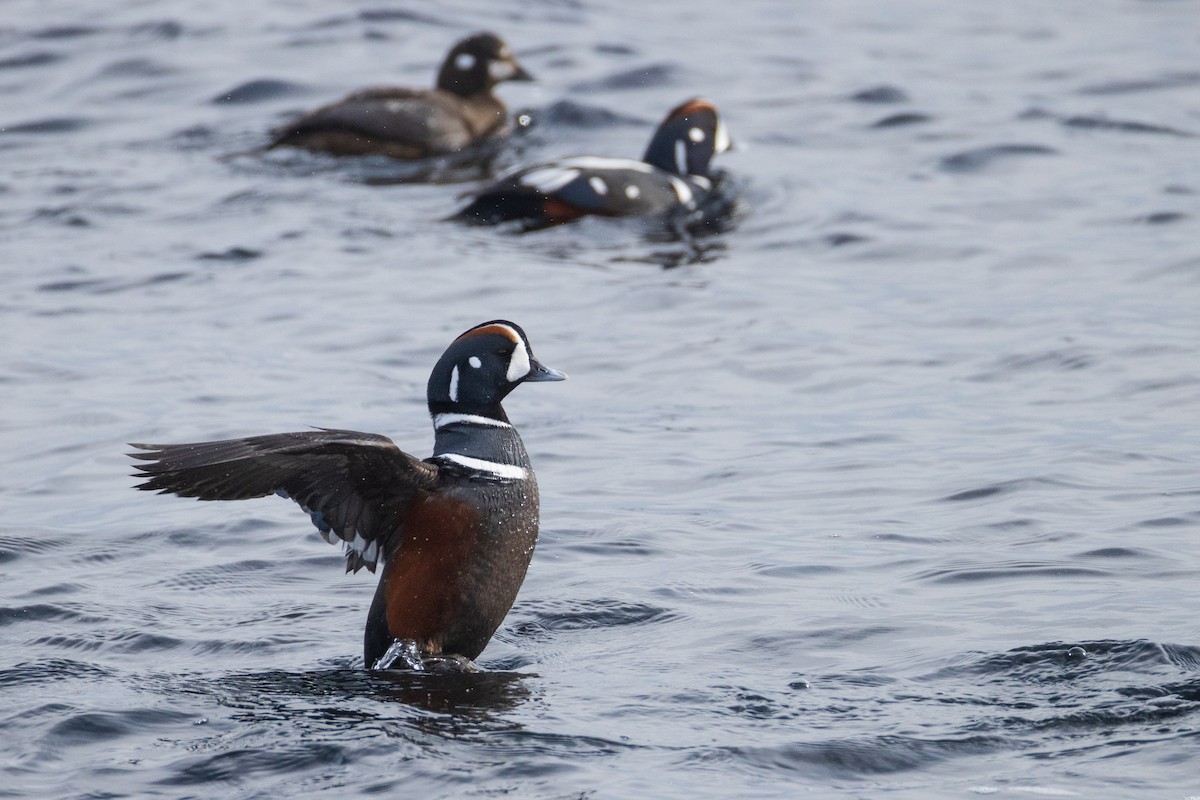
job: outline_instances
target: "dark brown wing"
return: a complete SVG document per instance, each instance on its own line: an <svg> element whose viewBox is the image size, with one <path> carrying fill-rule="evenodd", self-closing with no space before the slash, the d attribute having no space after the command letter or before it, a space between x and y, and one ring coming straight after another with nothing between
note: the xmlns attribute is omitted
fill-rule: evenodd
<svg viewBox="0 0 1200 800"><path fill-rule="evenodd" d="M277 434L221 441L170 445L131 444L142 451L128 454L147 463L137 464L143 482L136 488L207 500L236 500L278 494L292 499L308 512L326 540L333 543L335 536L346 543L347 571L365 567L374 572L377 561L398 546L405 508L417 492L435 487L439 469L402 452L388 437L351 431L319 429L313 431Z"/></svg>
<svg viewBox="0 0 1200 800"><path fill-rule="evenodd" d="M278 129L272 146L284 145L328 149L319 144L339 137L364 139L360 143L331 148L345 154L355 154L355 149L370 153L389 145L400 157L421 158L459 150L470 145L475 136L452 96L442 92L387 87L361 90L339 101L319 108Z"/></svg>

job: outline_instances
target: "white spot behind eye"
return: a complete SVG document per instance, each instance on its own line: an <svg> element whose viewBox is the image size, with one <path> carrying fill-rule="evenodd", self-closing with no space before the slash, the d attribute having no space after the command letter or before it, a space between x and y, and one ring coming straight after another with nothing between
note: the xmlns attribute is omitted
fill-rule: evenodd
<svg viewBox="0 0 1200 800"><path fill-rule="evenodd" d="M514 382L527 376L531 370L531 364L527 348L518 336L514 351L511 356L506 374L506 379L510 382Z"/></svg>
<svg viewBox="0 0 1200 800"><path fill-rule="evenodd" d="M476 58L469 53L461 53L455 57L455 67L463 72L471 69L476 65Z"/></svg>
<svg viewBox="0 0 1200 800"><path fill-rule="evenodd" d="M452 369L448 391L450 400L457 403L458 397L459 372L456 365Z"/></svg>
<svg viewBox="0 0 1200 800"><path fill-rule="evenodd" d="M632 199L637 199L640 195L640 189L635 185L627 185L625 189L625 194L627 198Z"/></svg>
<svg viewBox="0 0 1200 800"><path fill-rule="evenodd" d="M597 194L606 195L608 191L608 187L604 180L598 176L594 176L589 178L588 182L591 187Z"/></svg>
<svg viewBox="0 0 1200 800"><path fill-rule="evenodd" d="M701 129L697 127L692 127L688 133L688 138L693 142L699 143L705 140L706 136L705 132Z"/></svg>
<svg viewBox="0 0 1200 800"><path fill-rule="evenodd" d="M481 359L476 356L471 356L468 360L469 365L473 368L477 369L481 367L482 363Z"/></svg>

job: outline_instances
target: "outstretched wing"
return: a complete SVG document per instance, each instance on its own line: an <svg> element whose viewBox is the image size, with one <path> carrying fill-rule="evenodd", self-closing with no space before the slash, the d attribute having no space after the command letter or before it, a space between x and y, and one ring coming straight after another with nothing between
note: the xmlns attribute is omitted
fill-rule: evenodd
<svg viewBox="0 0 1200 800"><path fill-rule="evenodd" d="M439 468L402 452L388 437L351 431L319 429L313 431L277 434L211 442L166 445L131 444L141 451L128 454L144 462L137 465L143 482L136 488L207 500L237 500L276 494L293 499L307 512L328 542L339 538L346 543L347 572L365 567L370 570L398 544L405 508L418 492L435 487Z"/></svg>

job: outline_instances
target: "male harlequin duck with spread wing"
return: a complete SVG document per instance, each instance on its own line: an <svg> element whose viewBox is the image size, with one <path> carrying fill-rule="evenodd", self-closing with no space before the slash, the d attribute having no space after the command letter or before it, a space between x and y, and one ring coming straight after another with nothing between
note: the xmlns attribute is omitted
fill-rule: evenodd
<svg viewBox="0 0 1200 800"><path fill-rule="evenodd" d="M275 138L268 148L291 146L338 155L380 154L399 159L414 160L459 152L507 129L507 108L491 91L496 84L504 80L527 81L534 78L517 62L507 43L491 33L478 33L459 42L450 51L440 69L434 90L387 87L369 88L353 93L341 101L321 107L276 130Z"/></svg>
<svg viewBox="0 0 1200 800"><path fill-rule="evenodd" d="M539 501L536 479L523 444L500 402L521 383L564 380L566 376L537 362L521 327L498 319L475 326L454 340L433 368L426 392L435 431L434 456L423 461L407 454L382 435L327 429L188 444L135 444L142 489L207 500L238 500L276 494L292 499L307 511L327 542L344 541L348 571L384 566L369 614L364 639L365 665L372 669L395 642L413 643L420 654L476 658L482 651L512 605L532 557L538 533Z"/></svg>
<svg viewBox="0 0 1200 800"><path fill-rule="evenodd" d="M641 161L623 158L575 157L520 168L503 176L475 194L473 201L454 217L466 223L486 225L521 220L527 230L543 228L591 215L614 217L659 215L675 217L689 224L707 221L717 213L728 213L730 203L721 201L708 167L714 155L730 148L730 139L713 103L694 97L670 111L653 136Z"/></svg>

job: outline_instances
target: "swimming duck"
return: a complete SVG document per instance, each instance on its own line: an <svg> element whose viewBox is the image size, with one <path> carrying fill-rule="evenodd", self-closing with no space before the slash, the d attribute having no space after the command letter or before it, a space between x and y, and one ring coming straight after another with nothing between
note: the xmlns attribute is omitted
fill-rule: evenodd
<svg viewBox="0 0 1200 800"><path fill-rule="evenodd" d="M457 43L447 55L439 71L435 88L430 90L395 87L379 87L360 90L339 101L317 109L274 131L275 137L269 147L290 146L337 155L382 154L396 159L413 160L457 153L508 129L507 107L491 91L501 81L528 81L534 78L517 61L509 46L495 34L479 33Z"/></svg>
<svg viewBox="0 0 1200 800"><path fill-rule="evenodd" d="M591 215L610 217L647 216L673 216L689 223L704 222L716 213L728 213L728 203L712 203L718 196L709 167L713 156L730 148L730 139L713 103L701 98L690 99L671 110L657 129L640 161L634 159L586 156L565 158L518 168L475 193L470 203L453 217L468 224L487 225L519 220L527 230L544 228Z"/></svg>

